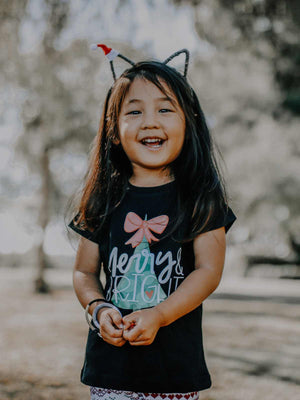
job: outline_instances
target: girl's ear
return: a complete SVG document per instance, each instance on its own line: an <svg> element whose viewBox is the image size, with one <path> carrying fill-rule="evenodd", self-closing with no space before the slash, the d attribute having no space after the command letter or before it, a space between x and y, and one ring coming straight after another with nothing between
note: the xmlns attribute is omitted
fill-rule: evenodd
<svg viewBox="0 0 300 400"><path fill-rule="evenodd" d="M116 137L112 139L113 144L118 145L120 144L120 139Z"/></svg>

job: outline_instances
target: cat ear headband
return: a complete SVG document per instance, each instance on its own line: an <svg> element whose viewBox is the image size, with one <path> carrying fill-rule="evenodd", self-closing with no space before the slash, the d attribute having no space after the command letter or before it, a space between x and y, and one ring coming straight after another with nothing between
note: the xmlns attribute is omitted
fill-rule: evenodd
<svg viewBox="0 0 300 400"><path fill-rule="evenodd" d="M116 76L114 68L113 62L116 57L120 57L121 58L133 66L135 66L135 63L129 59L118 52L117 50L110 48L103 44L92 44L91 47L92 50L96 50L100 47L109 61L114 81L116 81ZM189 52L187 49L183 49L174 53L170 56L164 61L163 60L163 64L167 64L168 63L174 58L183 53L185 54L185 61L183 77L187 78L186 77L188 68L189 60Z"/></svg>

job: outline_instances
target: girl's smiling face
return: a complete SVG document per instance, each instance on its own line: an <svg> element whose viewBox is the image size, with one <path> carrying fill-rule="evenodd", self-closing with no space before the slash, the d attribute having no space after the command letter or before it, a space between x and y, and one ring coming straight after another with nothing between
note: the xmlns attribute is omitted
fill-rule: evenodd
<svg viewBox="0 0 300 400"><path fill-rule="evenodd" d="M185 132L185 115L179 104L177 99L166 83L160 81L166 93L165 95L158 87L148 80L141 78L136 78L132 83L126 96L122 104L118 121L119 140L124 150L132 165L133 171L133 177L139 177L151 172L151 174L159 176L165 169L170 176L170 168L168 167L179 155L184 142Z"/></svg>

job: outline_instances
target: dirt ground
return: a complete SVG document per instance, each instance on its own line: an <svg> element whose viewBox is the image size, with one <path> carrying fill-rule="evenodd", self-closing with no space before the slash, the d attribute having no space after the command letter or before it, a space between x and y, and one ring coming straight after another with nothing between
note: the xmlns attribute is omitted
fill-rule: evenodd
<svg viewBox="0 0 300 400"><path fill-rule="evenodd" d="M0 400L82 400L90 398L88 388L80 383L79 376L83 359L87 328L83 312L71 288L71 271L53 270L49 272L49 280L55 288L50 295L33 295L31 283L33 275L29 268L0 268L0 315L1 319L0 338ZM205 301L203 322L205 351L208 367L211 373L213 382L212 388L201 393L200 400L295 400L299 398L300 388L299 368L300 364L300 311L299 304L289 304L266 301L259 301L210 298Z"/></svg>

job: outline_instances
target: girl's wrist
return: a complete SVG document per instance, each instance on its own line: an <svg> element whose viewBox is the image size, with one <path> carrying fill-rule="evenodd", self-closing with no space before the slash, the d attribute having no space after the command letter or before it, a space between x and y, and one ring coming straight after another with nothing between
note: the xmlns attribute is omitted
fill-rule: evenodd
<svg viewBox="0 0 300 400"><path fill-rule="evenodd" d="M103 299L99 300L101 299L98 300L92 304L89 308L89 311L90 315L93 315L93 312L96 307L100 304L105 303L106 301L105 299L101 300ZM100 312L99 313L100 315Z"/></svg>
<svg viewBox="0 0 300 400"><path fill-rule="evenodd" d="M159 325L161 327L167 326L168 324L167 319L164 314L160 307L159 306L159 305L156 306L152 309L155 310L157 314Z"/></svg>
<svg viewBox="0 0 300 400"><path fill-rule="evenodd" d="M97 328L95 328L95 324L92 324L93 316L96 307L103 303L103 302L106 303L106 301L105 299L100 297L101 298L96 298L92 300L86 305L85 310L85 317L88 324L91 330L93 331Z"/></svg>
<svg viewBox="0 0 300 400"><path fill-rule="evenodd" d="M101 316L104 311L110 310L110 308L108 307L107 307L100 309L97 313L97 318L98 322L100 322L100 318Z"/></svg>

